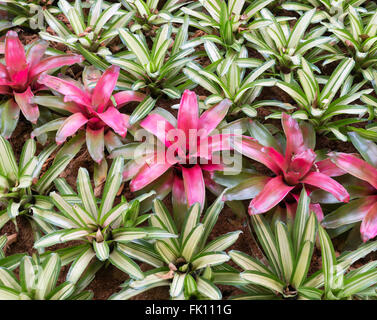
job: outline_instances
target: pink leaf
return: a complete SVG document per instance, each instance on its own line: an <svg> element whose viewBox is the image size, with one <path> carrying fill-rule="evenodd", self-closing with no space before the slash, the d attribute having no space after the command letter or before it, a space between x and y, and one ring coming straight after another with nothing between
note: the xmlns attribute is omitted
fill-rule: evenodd
<svg viewBox="0 0 377 320"><path fill-rule="evenodd" d="M146 163L132 180L130 183L130 188L132 192L138 191L146 186L151 183L167 171L172 165L167 161L157 161L157 156L152 163Z"/></svg>
<svg viewBox="0 0 377 320"><path fill-rule="evenodd" d="M215 152L227 150L231 150L232 148L231 144L231 140L234 135L228 134L215 134L217 135L209 136L205 137L200 140L197 146L197 152L192 154L191 156L202 157L200 158L210 159L212 158L212 154Z"/></svg>
<svg viewBox="0 0 377 320"><path fill-rule="evenodd" d="M38 82L60 93L65 96L70 97L75 97L75 100L71 99L67 99L70 101L74 101L79 104L86 106L91 107L90 99L86 92L82 90L69 81L65 80L45 74L43 74L39 77Z"/></svg>
<svg viewBox="0 0 377 320"><path fill-rule="evenodd" d="M172 203L175 220L179 220L177 221L177 225L182 225L184 221L184 217L187 210L187 202L183 180L183 179L175 175L172 190Z"/></svg>
<svg viewBox="0 0 377 320"><path fill-rule="evenodd" d="M202 170L198 164L190 168L182 167L182 172L185 190L187 201L188 206L190 206L197 202L200 204L201 209L202 211L204 207L205 197L205 187Z"/></svg>
<svg viewBox="0 0 377 320"><path fill-rule="evenodd" d="M81 113L75 113L67 118L57 132L56 137L56 143L59 144L63 143L66 139L68 137L73 135L74 134L83 126L88 122L88 119Z"/></svg>
<svg viewBox="0 0 377 320"><path fill-rule="evenodd" d="M174 132L172 131L176 130L173 125L162 116L158 114L149 114L144 120L140 122L140 126L155 136L168 147L172 144L172 141L171 141L167 139L168 135L169 132Z"/></svg>
<svg viewBox="0 0 377 320"><path fill-rule="evenodd" d="M147 162L153 161L153 159L157 156L154 154L148 154L148 155L141 157L143 158L138 158L134 160L128 161L125 166L123 173L123 180L127 181L135 177L140 170L144 167Z"/></svg>
<svg viewBox="0 0 377 320"><path fill-rule="evenodd" d="M369 183L375 188L377 189L377 169L365 161L353 155L344 153L334 153L329 154L330 158L339 168L356 177Z"/></svg>
<svg viewBox="0 0 377 320"><path fill-rule="evenodd" d="M305 150L305 147L302 133L297 121L290 116L283 112L282 117L282 126L286 136L285 164L285 168L287 168L289 164L291 158L294 154L299 153Z"/></svg>
<svg viewBox="0 0 377 320"><path fill-rule="evenodd" d="M281 175L273 178L268 182L260 193L250 202L249 207L249 214L251 215L256 214L260 214L268 211L277 205L281 201L285 198L288 193L295 187L286 185Z"/></svg>
<svg viewBox="0 0 377 320"><path fill-rule="evenodd" d="M145 95L141 93L133 91L121 91L123 92L119 92L113 95L113 97L116 103L116 106L118 109L130 102L140 102L144 100L145 99Z"/></svg>
<svg viewBox="0 0 377 320"><path fill-rule="evenodd" d="M377 203L375 203L370 209L362 221L360 228L360 230L362 237L363 241L365 242L373 238L377 235Z"/></svg>
<svg viewBox="0 0 377 320"><path fill-rule="evenodd" d="M99 163L103 160L104 156L104 129L103 127L99 129L92 129L88 126L87 125L86 132L86 144L90 155L95 162Z"/></svg>
<svg viewBox="0 0 377 320"><path fill-rule="evenodd" d="M68 55L53 56L45 59L41 61L31 68L30 71L29 75L30 79L32 79L36 77L42 73L52 69L59 68L59 67L72 65L76 63L80 63L84 61L84 60L83 56L74 54L66 54Z"/></svg>
<svg viewBox="0 0 377 320"><path fill-rule="evenodd" d="M97 83L95 89L93 90L91 102L98 112L103 112L108 104L111 97L115 88L119 76L120 68L117 66L112 66L107 69Z"/></svg>
<svg viewBox="0 0 377 320"><path fill-rule="evenodd" d="M244 155L254 160L263 164L271 170L276 174L280 174L281 170L278 164L269 156L270 148L264 146L260 144L254 139L246 136L242 136L242 140L237 138L233 140L234 149Z"/></svg>
<svg viewBox="0 0 377 320"><path fill-rule="evenodd" d="M203 130L207 133L204 135L208 136L220 123L226 115L229 109L229 108L232 104L230 100L226 99L225 99L215 106L207 110L203 113L202 114L199 119L198 130Z"/></svg>
<svg viewBox="0 0 377 320"><path fill-rule="evenodd" d="M8 70L13 81L18 82L16 83L22 85L26 84L27 79L28 69L24 48L15 31L8 31L6 36L5 49L5 60Z"/></svg>
<svg viewBox="0 0 377 320"><path fill-rule="evenodd" d="M37 63L38 64L44 55L48 47L48 42L43 40L35 41L28 51L26 57L30 69L34 67Z"/></svg>
<svg viewBox="0 0 377 320"><path fill-rule="evenodd" d="M324 190L333 194L336 199L343 202L348 202L350 198L349 194L343 186L339 183L333 179L322 173L318 172L310 172L305 178L300 181L302 183L308 184Z"/></svg>
<svg viewBox="0 0 377 320"><path fill-rule="evenodd" d="M187 146L190 138L189 133L191 129L197 130L199 121L199 106L197 101L197 97L195 93L189 90L185 90L182 96L178 113L177 128L181 130L185 134Z"/></svg>
<svg viewBox="0 0 377 320"><path fill-rule="evenodd" d="M307 149L297 154L294 154L290 161L289 165L285 174L286 180L290 184L297 184L300 179L306 175L313 166L314 161L316 157L316 155L314 151L310 149Z"/></svg>
<svg viewBox="0 0 377 320"><path fill-rule="evenodd" d="M8 89L10 88L7 86L0 85L0 94L4 95L8 95L12 92Z"/></svg>
<svg viewBox="0 0 377 320"><path fill-rule="evenodd" d="M26 91L22 93L20 93L14 92L14 97L16 102L20 108L23 114L27 120L35 124L37 121L39 117L39 109L37 105L32 103L31 101L34 96L32 92L30 87L28 87Z"/></svg>
<svg viewBox="0 0 377 320"><path fill-rule="evenodd" d="M99 118L110 127L118 134L122 136L123 137L125 137L127 133L128 121L129 117L126 115L119 112L115 107L111 106L103 113L96 113Z"/></svg>
<svg viewBox="0 0 377 320"><path fill-rule="evenodd" d="M0 63L0 78L3 79L8 79L9 76L8 73L6 66L4 66L4 65Z"/></svg>

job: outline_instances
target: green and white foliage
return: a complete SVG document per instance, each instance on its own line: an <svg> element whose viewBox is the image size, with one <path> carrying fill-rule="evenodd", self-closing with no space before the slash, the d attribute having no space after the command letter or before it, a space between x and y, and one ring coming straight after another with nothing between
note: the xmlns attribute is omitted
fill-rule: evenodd
<svg viewBox="0 0 377 320"><path fill-rule="evenodd" d="M319 237L321 246L323 271L318 272L309 279L309 283L317 286L324 285L324 292L323 299L330 300L358 299L365 300L377 298L377 261L372 261L357 268L353 268L350 272L349 268L354 262L362 258L371 252L377 250L377 242L375 241L366 243L362 245L354 251L343 253L340 257L336 258L333 245L329 236L323 228L319 226Z"/></svg>
<svg viewBox="0 0 377 320"><path fill-rule="evenodd" d="M61 148L56 154L54 160L47 170L42 175L41 173L49 162L51 156L59 147L52 143L36 156L36 143L34 139L30 139L25 142L18 163L11 146L9 142L0 136L0 202L3 208L0 212L0 229L10 220L14 222L17 228L16 217L21 215L27 217L31 222L36 238L40 237L41 233L51 232L53 229L50 225L32 214L32 211L38 208L48 209L53 206L48 196L47 196L53 185L54 180L62 173L78 151L76 145L79 141L74 141Z"/></svg>
<svg viewBox="0 0 377 320"><path fill-rule="evenodd" d="M286 82L281 80L277 80L275 85L290 95L297 105L299 110L292 114L293 117L305 120L309 120L314 126L317 132L323 134L332 133L338 140L347 141L346 131L348 126L353 123L364 121L363 116L373 112L370 107L364 104L357 103L362 96L371 93L374 89L362 89L367 80L354 83L355 78L351 73L355 64L353 58L348 58L341 61L333 72L329 77L319 77L315 75L309 63L303 58L300 70L297 70L298 81L294 80L290 82ZM354 117L337 120L332 119L338 115L350 115ZM269 116L273 118L279 118L281 113L279 112ZM280 107L281 102L277 102L276 106ZM270 106L276 105L271 102Z"/></svg>
<svg viewBox="0 0 377 320"><path fill-rule="evenodd" d="M153 207L154 214L150 217L151 226L163 229L170 233L175 234L178 238L161 239L156 241L153 245L142 240L120 246L121 251L156 268L145 273L145 278L141 280L133 280L125 283L121 291L113 295L110 299L117 300L125 300L152 288L160 286L170 286L169 294L172 299L202 299L219 300L222 296L220 291L213 281L213 267L223 264L231 258L224 251L236 241L241 232L237 231L225 234L209 242L208 238L224 205L220 196L207 210L202 219L200 219L200 205L196 203L190 207L183 225L176 225L167 209L160 200L154 200Z"/></svg>
<svg viewBox="0 0 377 320"><path fill-rule="evenodd" d="M134 11L135 13L133 19L135 23L130 26L131 33L140 30L147 31L155 29L159 26L165 23L172 22L176 22L181 21L182 12L182 8L187 6L191 7L194 5L191 1L185 0L182 1L178 0L169 0L165 1L155 0L121 0L122 5L129 11Z"/></svg>
<svg viewBox="0 0 377 320"><path fill-rule="evenodd" d="M180 9L191 17L191 21L195 21L205 32L209 34L199 39L194 40L198 44L205 40L212 41L224 47L230 48L239 51L244 40L240 33L244 30L250 31L265 27L265 26L271 23L265 19L253 19L261 9L267 6L275 0L255 0L251 1L239 0L224 1L220 0L199 0L201 5L196 8L184 7Z"/></svg>
<svg viewBox="0 0 377 320"><path fill-rule="evenodd" d="M98 269L103 263L108 261L135 279L143 279L144 275L139 266L126 254L119 248L140 238L145 240L170 238L176 236L161 228L153 227L137 227L148 219L149 215L139 215L139 203L152 194L146 194L128 203L122 196L121 202L114 206L114 202L121 186L124 163L123 158L118 157L113 162L108 173L101 201L95 199L88 171L84 168L79 169L77 181L78 195L66 184L61 184L57 187L61 193L68 193L79 198L77 203L72 204L67 201L58 193L52 192L50 196L57 210L34 209L34 215L46 222L60 228L35 241L34 248L44 248L60 243L65 243L71 241L82 241L82 243L72 245L69 249L68 254L63 250L62 258L65 264L73 261L67 276L67 280L73 283L77 282L87 267Z"/></svg>
<svg viewBox="0 0 377 320"><path fill-rule="evenodd" d="M309 10L316 9L316 12L313 18L312 23L317 23L323 21L327 21L333 24L338 24L345 20L347 16L347 9L351 6L355 7L360 13L364 14L368 14L368 12L374 11L376 7L375 3L365 0L306 0L296 1L284 1L280 6L285 10L294 11L303 14Z"/></svg>
<svg viewBox="0 0 377 320"><path fill-rule="evenodd" d="M71 282L67 281L59 285L57 283L61 270L61 260L58 254L52 253L42 258L35 255L32 257L26 256L21 259L18 278L13 272L6 268L0 266L0 300L91 300L93 296L92 291L84 291L86 284L80 284L76 286Z"/></svg>
<svg viewBox="0 0 377 320"><path fill-rule="evenodd" d="M229 99L233 104L230 112L234 114L242 111L250 117L255 117L257 113L256 109L261 106L270 105L270 101L255 101L260 94L264 86L272 86L275 82L269 78L263 79L264 75L275 66L275 60L270 60L266 62L259 59L249 58L247 50L244 45L237 54L235 51L229 51L223 56L213 42L207 40L203 43L208 56L212 63L204 68L192 63L185 68L184 72L189 79L211 93L203 103L209 107L220 102L225 98ZM281 107L287 109L286 104L281 103Z"/></svg>
<svg viewBox="0 0 377 320"><path fill-rule="evenodd" d="M21 259L25 256L26 256L26 253L18 253L8 256L6 256L6 251L8 246L12 241L16 240L16 235L12 235L8 237L5 233L4 235L0 235L0 266L9 270L13 270L17 268L19 265Z"/></svg>
<svg viewBox="0 0 377 320"><path fill-rule="evenodd" d="M240 287L245 291L244 295L232 297L237 299L320 299L323 293L315 287L307 284L307 277L315 243L318 222L315 214L309 211L310 198L304 188L301 193L295 217L293 221L288 221L285 223L279 219L275 220L271 226L263 215L251 215L251 222L259 243L263 250L265 256L266 264L239 251L231 251L229 254L234 262L244 270L240 276L251 284L250 288Z"/></svg>
<svg viewBox="0 0 377 320"><path fill-rule="evenodd" d="M108 63L121 67L123 73L126 77L123 85L135 91L142 90L151 96L135 110L135 113L145 113L145 116L154 106L155 100L162 95L166 95L170 98L179 99L183 91L186 87L187 78L181 71L188 63L194 60L197 56L193 55L194 49L191 47L183 49L188 37L189 20L185 17L185 22L179 30L175 37L174 44L172 37L172 24L165 24L160 27L152 41L153 43L150 50L147 41L142 32L132 33L129 29L123 28L118 30L121 39L129 51L120 52L112 56L108 56L106 59Z"/></svg>
<svg viewBox="0 0 377 320"><path fill-rule="evenodd" d="M332 43L328 43L323 46L324 49L329 52L326 56L326 59L323 63L323 65L351 57L355 60L355 71L361 72L365 78L371 81L373 80L373 70L377 63L377 12L373 10L374 14L367 19L363 19L361 14L353 7L349 6L347 10L347 14L349 22L346 24L335 25L328 23L324 23L339 43L335 45Z"/></svg>
<svg viewBox="0 0 377 320"><path fill-rule="evenodd" d="M118 3L111 4L101 0L97 0L83 3L82 0L76 0L72 4L65 0L59 0L58 3L59 10L66 18L72 27L72 31L62 22L59 20L47 10L43 11L46 22L55 33L55 35L45 32L39 32L42 39L54 42L63 43L73 50L82 53L84 56L87 52L97 54L102 57L113 54L107 47L114 38L118 36L118 29L123 27L129 23L133 15L133 12L128 12L120 9L122 4ZM89 6L90 10L88 15L85 14L84 8Z"/></svg>
<svg viewBox="0 0 377 320"><path fill-rule="evenodd" d="M324 50L320 47L333 39L324 35L328 29L324 26L320 26L309 27L315 13L314 9L307 12L300 18L296 22L292 28L290 25L291 20L296 18L288 17L275 17L268 9L264 8L260 12L261 19L271 22L266 27L256 30L244 31L242 34L248 42L248 45L264 56L266 60L276 59L276 72L280 74L281 78L289 82L293 79L292 71L301 65L303 56L311 64L313 65L322 59L320 53Z"/></svg>
<svg viewBox="0 0 377 320"><path fill-rule="evenodd" d="M49 11L50 14L54 15L60 12L59 10L53 6L54 0L2 0L0 4L0 10L6 11L9 16L7 20L0 20L0 31L1 31L17 26L24 26L33 29L45 29L46 24L44 19L42 10L44 9Z"/></svg>

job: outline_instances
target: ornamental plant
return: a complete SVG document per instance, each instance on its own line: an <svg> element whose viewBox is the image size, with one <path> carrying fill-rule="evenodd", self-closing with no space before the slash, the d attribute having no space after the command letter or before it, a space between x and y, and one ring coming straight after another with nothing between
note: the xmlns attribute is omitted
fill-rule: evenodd
<svg viewBox="0 0 377 320"><path fill-rule="evenodd" d="M80 52L84 55L88 52L101 56L111 55L113 53L107 47L118 34L117 29L127 25L133 16L133 12L128 12L120 9L121 3L108 4L102 0L96 0L91 3L84 3L88 6L85 7L81 0L77 0L72 4L65 0L59 0L57 4L61 12L69 22L72 29L71 31L64 23L59 20L48 10L44 10L43 13L47 23L55 34L53 35L45 31L40 32L41 39L64 44L73 50ZM90 9L88 15L84 14L86 8Z"/></svg>
<svg viewBox="0 0 377 320"><path fill-rule="evenodd" d="M4 26L2 26L2 30L10 28L16 26L23 26L28 27L32 29L44 29L45 27L42 10L44 9L49 11L51 14L55 14L60 13L53 6L55 0L30 0L26 1L10 0L3 0L0 4L0 10L4 10L10 15L11 21L5 21Z"/></svg>
<svg viewBox="0 0 377 320"><path fill-rule="evenodd" d="M42 259L35 255L33 257L27 256L23 257L20 263L20 270L18 279L14 273L4 267L0 267L0 300L91 300L93 296L92 291L83 291L84 287L76 286L72 283L67 281L59 285L57 283L61 270L61 261L59 257L55 252Z"/></svg>
<svg viewBox="0 0 377 320"><path fill-rule="evenodd" d="M324 78L322 81L316 77L309 63L303 58L301 68L297 71L298 81L288 82L280 80L276 80L276 86L288 93L295 102L300 110L293 114L298 118L308 120L314 125L317 132L323 134L328 134L330 133L340 140L347 141L347 137L346 133L349 129L348 125L365 121L362 117L372 111L367 105L358 103L358 99L367 94L371 93L374 89L362 89L367 81L354 82L354 77L351 73L355 65L353 58L349 58L341 61L329 77ZM348 115L340 120L333 119L338 115ZM272 100L271 106L281 107L281 101L275 104ZM270 117L279 117L281 113L276 113Z"/></svg>
<svg viewBox="0 0 377 320"><path fill-rule="evenodd" d="M323 64L346 59L344 58L352 57L355 61L355 71L363 73L364 77L369 80L373 80L370 75L372 70L376 64L376 57L377 45L375 42L375 38L377 34L377 13L374 13L367 22L364 22L360 13L350 4L347 9L348 24L342 24L339 26L330 24L326 24L329 30L344 45L342 46L325 44L325 49L330 52Z"/></svg>
<svg viewBox="0 0 377 320"><path fill-rule="evenodd" d="M174 223L168 210L160 200L156 199L153 204L153 214L150 218L150 222L153 227L161 228L177 236L177 238L163 239L157 240L153 246L143 241L133 244L122 246L125 251L146 263L153 265L155 269L147 271L144 279L127 281L120 292L113 295L110 299L117 300L125 300L152 288L160 286L170 286L169 294L172 299L200 299L221 300L221 292L211 280L212 276L211 268L222 264L231 258L224 251L238 239L240 231L231 232L223 235L207 243L208 238L224 205L220 196L208 209L200 221L201 212L199 203L193 204L189 210L183 225L178 226Z"/></svg>
<svg viewBox="0 0 377 320"><path fill-rule="evenodd" d="M80 242L72 245L69 249L69 258L64 258L64 264L73 261L67 276L67 281L77 283L87 267L97 271L105 262L109 262L135 279L143 279L144 275L139 266L126 254L118 247L122 243L127 243L139 239L158 239L176 236L161 228L153 227L137 227L150 217L147 215L139 216L139 202L151 195L146 194L128 203L123 197L118 205L113 205L122 182L122 175L124 160L119 157L113 161L106 180L102 197L99 203L95 197L88 172L85 168L80 168L77 180L77 188L80 201L73 204L68 202L59 194L55 192L49 194L57 210L45 210L37 208L33 210L35 215L44 221L53 225L57 228L36 241L33 247L38 248L49 247L58 243L64 243L75 240Z"/></svg>
<svg viewBox="0 0 377 320"><path fill-rule="evenodd" d="M351 6L355 7L358 11L364 14L371 12L375 10L375 4L372 3L365 0L321 0L302 0L304 1L282 2L281 7L285 10L294 11L302 14L312 9L316 9L316 12L313 18L312 22L315 23L323 21L328 21L331 23L335 24L339 23L344 20L347 16L347 9Z"/></svg>
<svg viewBox="0 0 377 320"><path fill-rule="evenodd" d="M153 30L159 26L170 21L175 21L180 19L180 12L179 12L182 7L185 8L189 3L189 7L196 4L190 4L190 1L185 1L169 0L165 1L153 0L152 1L148 0L121 0L122 5L129 11L134 11L136 12L133 18L135 23L131 27L131 32L134 32L141 29L141 30L146 31Z"/></svg>
<svg viewBox="0 0 377 320"><path fill-rule="evenodd" d="M307 12L300 18L297 21L293 28L289 28L289 22L292 18L282 17L276 18L266 7L260 11L261 18L270 22L266 27L258 30L244 31L242 34L248 42L248 45L259 52L266 60L275 59L276 63L276 72L283 79L289 82L294 78L292 71L300 66L303 57L311 64L316 64L321 58L317 55L323 50L319 47L332 39L324 35L327 30L326 26L313 28L309 31L307 30L316 10L311 10Z"/></svg>
<svg viewBox="0 0 377 320"><path fill-rule="evenodd" d="M128 51L120 52L116 55L107 57L107 61L112 64L120 66L127 76L127 79L123 82L133 90L143 90L151 97L150 101L136 109L132 115L132 124L141 119L153 109L156 99L164 95L174 99L180 98L182 91L188 87L186 83L187 79L185 75L181 72L186 65L197 57L191 54L195 51L190 47L183 49L188 36L189 19L185 18L184 22L175 37L174 44L172 37L172 24L165 24L160 27L152 41L152 46L151 50L144 35L140 31L134 34L129 30L125 28L119 30L119 36L122 41L127 47Z"/></svg>
<svg viewBox="0 0 377 320"><path fill-rule="evenodd" d="M372 261L360 267L350 271L347 271L352 261L352 257L355 257L357 253L360 256L364 256L364 251L368 252L376 250L376 242L369 243L369 246L362 246L353 252L345 254L337 259L335 255L334 247L329 236L323 228L319 226L319 236L321 247L323 266L323 274L321 275L324 285L324 292L323 299L328 300L343 300L360 299L365 300L377 298L377 278L376 261ZM315 283L314 279L319 279L318 275L312 278L310 282Z"/></svg>
<svg viewBox="0 0 377 320"><path fill-rule="evenodd" d="M232 297L235 299L249 299L253 300L264 299L304 299L317 300L321 299L322 291L314 287L307 285L309 267L312 260L317 230L317 220L315 214L309 210L310 199L303 188L300 198L295 217L291 225L286 225L283 221L279 220L274 221L271 226L263 216L259 215L255 215L251 216L251 222L259 243L263 250L267 262L265 265L258 260L239 251L230 251L229 254L234 262L244 270L240 275L241 278L253 285L249 289L242 288L246 291L244 295Z"/></svg>
<svg viewBox="0 0 377 320"><path fill-rule="evenodd" d="M125 138L129 124L129 117L118 110L130 101L142 101L145 95L131 91L123 91L113 94L116 86L119 75L119 68L115 66L111 66L102 75L92 68L86 71L83 76L83 84L71 79L64 79L47 75L42 75L39 79L39 83L59 93L62 96L42 96L34 100L40 105L45 106L53 110L71 113L70 117L65 117L53 120L45 125L43 129L33 131L33 137L43 132L57 130L55 139L57 144L62 144L69 137L73 135L80 130L85 130L86 134L86 145L90 155L95 162L100 163L104 157L104 146L108 147L115 134Z"/></svg>
<svg viewBox="0 0 377 320"><path fill-rule="evenodd" d="M334 229L343 226L353 227L358 221L362 221L360 228L361 236L364 242L377 236L377 199L376 195L377 189L376 179L377 175L377 160L375 154L377 147L374 143L361 137L356 133L353 132L348 134L352 142L365 160L360 159L358 155L335 152L330 153L330 159L341 169L363 181L357 181L355 186L359 189L358 193L350 203L340 207L326 216L322 223L324 227Z"/></svg>
<svg viewBox="0 0 377 320"><path fill-rule="evenodd" d="M43 58L49 43L42 41L37 41L30 47L26 54L24 48L15 31L8 31L3 48L0 52L5 54L5 65L0 63L0 94L11 97L1 104L1 135L9 139L18 122L20 110L27 120L35 124L39 116L39 108L32 100L35 93L45 88L38 83L39 76L48 71L56 69L60 67L82 62L84 57L70 54L66 55L53 56L48 58Z"/></svg>
<svg viewBox="0 0 377 320"><path fill-rule="evenodd" d="M232 141L234 149L241 152L247 157L263 164L274 173L274 177L255 176L227 190L224 195L224 200L242 200L255 196L249 205L249 214L254 215L264 213L268 211L284 200L289 201L289 197L297 198L297 192L301 191L302 186L305 186L309 193L318 188L330 193L339 201L349 202L349 195L344 187L330 176L339 176L345 172L339 172L331 162L327 160L318 161L316 153L313 151L315 138L309 127L300 127L297 121L287 114L283 113L282 118L282 125L286 139L284 150L266 130L255 128L255 135L265 136L264 146L252 138L244 136L241 141L237 140ZM245 192L245 190L252 190L252 192Z"/></svg>
<svg viewBox="0 0 377 320"><path fill-rule="evenodd" d="M229 140L235 135L226 133L212 133L224 118L231 104L230 100L224 100L215 106L199 114L199 108L196 94L186 89L182 96L179 108L177 121L174 117L168 117L166 113L162 114L156 113L151 114L140 122L140 126L153 135L163 144L162 148L148 149L136 159L127 163L123 176L124 180L130 180L130 188L132 192L140 190L154 183L158 177L169 171L170 179L166 181L166 189L172 190L172 195L176 216L184 215L184 207L189 207L195 203L199 203L202 211L204 207L206 195L203 171L223 170L226 165L221 160L215 153L230 149Z"/></svg>
<svg viewBox="0 0 377 320"><path fill-rule="evenodd" d="M274 0L259 0L249 1L250 3L245 6L245 0L236 0L227 2L219 0L206 0L208 1L199 0L201 7L198 6L197 10L194 8L186 7L182 7L181 10L188 15L202 27L210 28L204 30L211 34L201 38L204 40L209 40L221 45L224 47L239 51L244 40L240 33L244 30L251 31L265 26L265 25L270 23L263 19L255 19L250 23L251 19L256 16L261 9L269 5Z"/></svg>
<svg viewBox="0 0 377 320"><path fill-rule="evenodd" d="M251 118L257 116L257 108L262 106L269 105L272 103L276 105L276 101L255 101L261 93L263 86L268 86L272 83L270 79L261 79L266 72L274 66L275 61L271 60L266 62L253 58L248 58L248 52L245 46L241 48L239 53L231 52L227 52L225 56L222 56L216 45L209 41L205 41L204 44L205 49L212 63L205 68L192 65L187 66L183 71L189 79L197 84L212 94L203 102L207 105L212 105L217 103L225 98L231 100L232 104L230 111L232 115L242 111ZM287 105L282 103L280 106L286 109L290 109Z"/></svg>
<svg viewBox="0 0 377 320"><path fill-rule="evenodd" d="M53 185L54 180L62 173L78 151L76 145L81 143L76 139L56 153L55 158L51 166L42 174L41 173L53 152L59 148L53 144L48 146L36 156L36 142L32 139L27 140L23 147L18 164L11 146L9 142L0 136L0 201L2 209L0 212L0 229L9 221L13 221L17 227L16 217L21 216L28 218L32 225L34 233L37 238L41 235L41 232L49 232L52 230L51 226L32 214L32 210L36 208L50 208L52 204L47 196Z"/></svg>

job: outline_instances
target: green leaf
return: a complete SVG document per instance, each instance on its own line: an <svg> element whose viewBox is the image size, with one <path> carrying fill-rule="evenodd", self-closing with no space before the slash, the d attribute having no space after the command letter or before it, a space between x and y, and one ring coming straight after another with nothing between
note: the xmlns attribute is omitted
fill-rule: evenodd
<svg viewBox="0 0 377 320"><path fill-rule="evenodd" d="M197 288L198 292L206 297L211 300L221 300L222 297L221 292L212 282L201 277L197 277Z"/></svg>
<svg viewBox="0 0 377 320"><path fill-rule="evenodd" d="M184 257L187 261L191 261L191 259L195 253L197 249L197 247L200 241L204 234L205 226L204 224L199 224L193 229L192 230L182 245L182 257Z"/></svg>
<svg viewBox="0 0 377 320"><path fill-rule="evenodd" d="M283 293L284 283L280 281L277 277L270 274L266 274L261 272L255 271L246 271L242 273L241 274L241 278L242 278L252 283L280 293Z"/></svg>
<svg viewBox="0 0 377 320"><path fill-rule="evenodd" d="M116 249L110 254L109 258L110 262L118 268L124 272L128 274L133 278L138 279L143 279L144 275L139 266L131 259L118 249Z"/></svg>
<svg viewBox="0 0 377 320"><path fill-rule="evenodd" d="M143 119L143 118L147 116L154 107L157 101L150 96L147 96L136 108L132 113L129 120L130 125L132 125Z"/></svg>

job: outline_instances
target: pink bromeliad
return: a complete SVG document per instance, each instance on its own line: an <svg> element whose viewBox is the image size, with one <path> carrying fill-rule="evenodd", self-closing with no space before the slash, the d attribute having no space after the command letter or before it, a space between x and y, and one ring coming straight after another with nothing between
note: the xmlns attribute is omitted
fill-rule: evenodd
<svg viewBox="0 0 377 320"><path fill-rule="evenodd" d="M57 132L56 137L57 144L61 144L69 137L73 135L79 130L84 127L86 131L86 142L90 155L96 162L100 163L104 157L104 147L106 135L114 132L122 137L126 136L129 123L129 116L120 112L119 109L129 102L136 101L140 102L145 98L144 94L131 91L124 91L113 94L116 86L119 75L119 67L115 66L111 66L97 79L90 79L91 85L84 85L71 79L63 79L44 74L39 79L39 83L63 95L66 106L66 110L73 114L66 118Z"/></svg>
<svg viewBox="0 0 377 320"><path fill-rule="evenodd" d="M158 157L162 158L157 152L148 156L145 162L135 169L126 170L123 177L127 180L131 178L130 187L132 192L137 191L149 185L166 172L170 170L171 174L168 184L173 194L173 203L184 203L187 207L198 202L203 210L205 199L205 181L203 177L203 171L221 170L224 166L213 159L213 154L218 151L229 150L230 146L229 139L231 134L212 133L225 117L231 104L230 100L224 100L217 105L207 110L200 115L197 97L194 92L186 90L181 98L176 125L157 113L151 114L141 122L140 126L155 136L164 144L162 161L157 161ZM179 137L181 137L181 143L178 142ZM186 151L189 144L190 150Z"/></svg>
<svg viewBox="0 0 377 320"><path fill-rule="evenodd" d="M9 31L5 38L5 45L0 47L0 53L5 53L5 65L0 63L0 94L12 96L5 106L5 112L2 116L8 115L5 120L7 129L2 128L3 134L8 138L16 126L20 110L28 121L35 123L39 117L39 107L31 101L35 92L44 89L37 81L40 75L50 70L64 66L82 62L85 59L80 55L70 54L43 58L49 44L44 41L38 41L34 43L26 54L24 48L15 31Z"/></svg>
<svg viewBox="0 0 377 320"><path fill-rule="evenodd" d="M303 134L296 120L287 114L283 114L282 121L282 125L286 138L286 145L285 152L282 153L272 147L267 147L260 144L254 139L249 137L243 137L242 141L234 140L234 149L246 156L265 165L274 173L274 177L265 179L261 190L254 199L250 202L249 209L249 214L259 214L267 212L289 196L294 203L297 198L300 190L304 185L309 193L318 188L331 193L338 201L349 202L349 194L343 186L331 177L344 174L344 172L333 165L329 159L317 161L315 152L306 145ZM319 206L316 206L311 209L316 212L320 220L324 216Z"/></svg>
<svg viewBox="0 0 377 320"><path fill-rule="evenodd" d="M362 160L359 155L342 153L338 152L333 152L329 154L331 160L341 169L345 172L361 180L359 180L350 184L351 189L357 190L349 204L344 205L333 212L326 216L322 224L327 228L337 228L344 225L350 225L362 221L360 228L361 235L364 242L377 236L377 162L376 155L377 147L373 142L363 139L355 133L349 133L353 142L357 141L357 144L354 143L367 161Z"/></svg>

